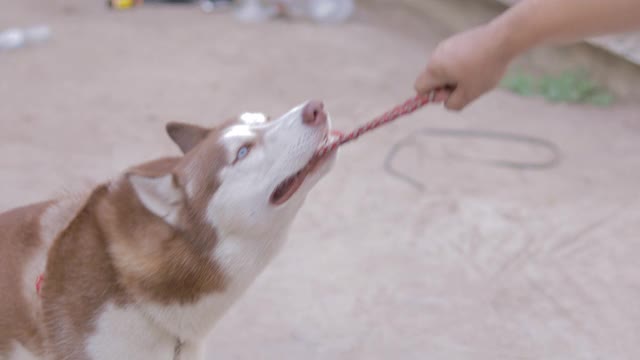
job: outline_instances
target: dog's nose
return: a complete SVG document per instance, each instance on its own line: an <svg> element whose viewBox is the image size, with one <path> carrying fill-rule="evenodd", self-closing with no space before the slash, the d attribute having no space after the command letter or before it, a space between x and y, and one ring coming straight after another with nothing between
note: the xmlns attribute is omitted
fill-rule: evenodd
<svg viewBox="0 0 640 360"><path fill-rule="evenodd" d="M304 107L302 111L302 119L304 123L308 125L315 126L325 123L327 120L327 115L324 110L324 106L322 102L317 100L310 100Z"/></svg>

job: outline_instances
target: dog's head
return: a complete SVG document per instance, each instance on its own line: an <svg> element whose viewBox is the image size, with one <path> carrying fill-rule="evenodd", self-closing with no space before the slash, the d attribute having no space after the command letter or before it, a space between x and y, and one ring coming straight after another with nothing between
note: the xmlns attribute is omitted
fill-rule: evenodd
<svg viewBox="0 0 640 360"><path fill-rule="evenodd" d="M335 160L336 152L332 152L321 158L314 157L317 149L331 139L330 122L321 102L309 101L294 108L276 120L271 120L259 113L247 113L211 129L182 123L170 123L167 127L168 134L186 155L168 173L151 175L134 171L128 176L135 193L146 208L172 226L186 228L194 219L208 223L220 233L235 235L266 235L286 229L302 204L308 192L331 168Z"/></svg>

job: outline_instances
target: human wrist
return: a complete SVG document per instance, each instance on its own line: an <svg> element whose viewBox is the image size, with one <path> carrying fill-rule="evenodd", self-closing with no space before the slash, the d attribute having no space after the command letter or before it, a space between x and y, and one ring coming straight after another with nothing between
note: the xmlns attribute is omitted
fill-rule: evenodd
<svg viewBox="0 0 640 360"><path fill-rule="evenodd" d="M495 50L499 56L507 61L511 60L537 44L534 35L531 31L531 27L525 22L518 18L517 14L513 14L508 12L495 19L486 25L487 29L495 44Z"/></svg>

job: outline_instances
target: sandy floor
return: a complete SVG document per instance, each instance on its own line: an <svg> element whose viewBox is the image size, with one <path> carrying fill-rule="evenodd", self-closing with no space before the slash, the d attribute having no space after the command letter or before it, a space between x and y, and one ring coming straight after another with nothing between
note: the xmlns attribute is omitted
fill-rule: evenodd
<svg viewBox="0 0 640 360"><path fill-rule="evenodd" d="M549 104L496 91L459 115L433 106L345 148L334 172L314 190L295 224L290 243L268 270L220 323L211 336L208 359L637 359L640 355L640 191L640 107L629 102L607 109ZM54 39L39 46L0 55L0 210L34 201L105 178L139 161L177 152L163 132L164 123L175 119L208 124L245 110L265 111L275 115L308 98L324 98L338 128L348 129L410 96L413 78L442 32L442 24L430 21L422 39L373 24L366 15L350 25L334 27L279 23L240 27L229 15L204 15L194 7L154 6L123 13L106 12L99 1L0 1L0 28L43 22L53 27ZM547 161L549 151L530 145L505 141L416 136L412 142L406 137L426 127L500 131L547 139L561 150L559 165L534 171L500 167L480 162L487 159L505 159L517 162ZM385 159L397 143L404 144L392 160L392 168L413 180L408 182L385 171Z"/></svg>

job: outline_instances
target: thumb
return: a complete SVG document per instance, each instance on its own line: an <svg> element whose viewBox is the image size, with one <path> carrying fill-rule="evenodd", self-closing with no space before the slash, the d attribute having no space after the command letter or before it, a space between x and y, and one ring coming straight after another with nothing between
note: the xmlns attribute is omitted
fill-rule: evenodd
<svg viewBox="0 0 640 360"><path fill-rule="evenodd" d="M448 98L445 103L445 107L450 110L458 111L464 108L469 102L468 98L462 88L458 87L451 94Z"/></svg>
<svg viewBox="0 0 640 360"><path fill-rule="evenodd" d="M416 91L419 95L426 95L437 88L441 88L448 84L446 78L442 76L436 71L434 71L432 67L427 67L418 77L415 82L414 87Z"/></svg>

